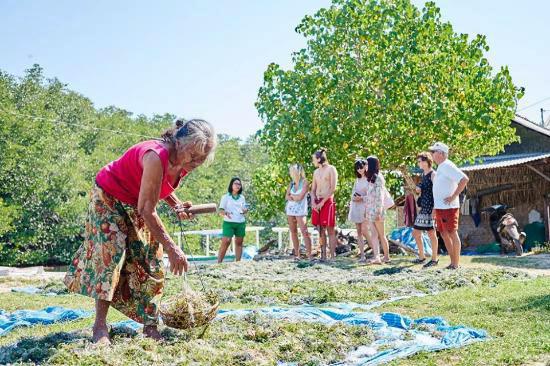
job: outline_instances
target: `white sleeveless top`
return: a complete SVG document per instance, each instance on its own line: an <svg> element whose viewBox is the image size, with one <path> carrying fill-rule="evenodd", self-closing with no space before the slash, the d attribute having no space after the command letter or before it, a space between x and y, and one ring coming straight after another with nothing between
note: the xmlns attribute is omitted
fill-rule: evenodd
<svg viewBox="0 0 550 366"><path fill-rule="evenodd" d="M307 216L308 211L307 202L307 193L301 201L287 201L285 211L288 216ZM302 178L296 188L294 182L291 183L290 194L294 195L298 195L302 193L304 188L304 180Z"/></svg>

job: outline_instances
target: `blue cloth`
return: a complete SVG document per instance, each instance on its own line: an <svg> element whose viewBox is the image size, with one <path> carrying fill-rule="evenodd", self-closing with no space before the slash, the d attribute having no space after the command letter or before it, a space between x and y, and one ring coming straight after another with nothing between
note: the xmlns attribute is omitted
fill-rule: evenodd
<svg viewBox="0 0 550 366"><path fill-rule="evenodd" d="M42 310L18 310L11 313L0 310L0 337L17 327L37 325L48 325L60 322L72 321L85 318L91 316L91 312L87 311L68 309L61 307L54 306L52 307L48 307Z"/></svg>
<svg viewBox="0 0 550 366"><path fill-rule="evenodd" d="M255 246L249 245L250 246L246 246L243 248L242 259L245 260L253 260L254 257L258 254L258 250Z"/></svg>
<svg viewBox="0 0 550 366"><path fill-rule="evenodd" d="M415 320L396 313L355 312L348 310L372 306L369 304L365 305L349 303L333 303L328 307L316 307L307 305L287 308L271 307L252 310L219 310L217 320L230 316L241 317L252 312L257 312L266 316L282 320L295 321L320 322L329 325L339 322L350 325L367 326L374 331L376 341L368 345L361 346L347 355L345 360L335 365L347 365L366 366L383 364L399 358L404 358L421 351L436 351L445 349L462 347L471 343L487 339L486 331L460 326L449 326L442 317L426 317ZM289 366L293 364L279 362L278 365Z"/></svg>
<svg viewBox="0 0 550 366"><path fill-rule="evenodd" d="M120 321L115 323L111 324L113 328L123 329L128 329L133 331L137 331L143 328L143 324L141 324L135 321L129 319L129 320Z"/></svg>
<svg viewBox="0 0 550 366"><path fill-rule="evenodd" d="M394 241L401 246L404 250L418 254L418 250L416 242L412 234L413 232L413 228L407 227L402 227L393 230L389 236L390 239ZM424 250L425 256L432 256L431 242L426 232L422 232L422 239Z"/></svg>
<svg viewBox="0 0 550 366"><path fill-rule="evenodd" d="M11 290L12 292L29 294L33 295L34 294L42 294L48 296L57 296L57 294L53 292L45 292L44 289L41 289L37 287L31 286L28 286L24 287L20 287L12 288Z"/></svg>

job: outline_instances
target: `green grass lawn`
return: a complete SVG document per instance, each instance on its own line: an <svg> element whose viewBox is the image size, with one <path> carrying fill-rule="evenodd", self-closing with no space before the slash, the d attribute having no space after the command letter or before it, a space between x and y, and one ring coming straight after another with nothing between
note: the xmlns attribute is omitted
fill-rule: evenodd
<svg viewBox="0 0 550 366"><path fill-rule="evenodd" d="M422 270L409 264L410 258L397 258L390 266L376 267L358 266L355 260L345 258L329 265L310 265L286 261L235 263L200 267L207 286L219 290L223 308L251 308L270 304L293 305L305 302L346 301L368 302L400 295L426 293L430 296L412 298L385 305L373 311L394 311L415 318L425 316L442 316L455 326L459 324L487 330L492 339L462 348L434 353L421 353L404 360L395 361L391 365L521 365L544 360L550 353L550 277L527 274L515 268L547 269L539 261L547 260L543 255L522 258L480 257L465 257L460 271L443 270L445 259L439 269ZM369 344L374 337L370 331L360 327L280 322L258 316L242 319L231 318L213 323L202 338L197 330L188 332L163 329L167 342L160 344L133 334L115 334L113 347L100 349L89 343L91 319L57 325L18 329L0 339L0 363L17 362L78 365L125 365L129 364L156 365L188 364L237 365L275 365L277 360L297 362L306 365L325 364L341 360L358 345ZM92 300L78 295L45 296L5 293L0 295L0 308L9 311L20 309L37 309L53 305L91 310L94 306ZM181 287L181 278L170 277L167 282L166 297L177 293ZM126 319L121 313L110 311L109 322ZM192 271L188 277L193 287L198 288L197 274ZM17 347L9 347L19 340Z"/></svg>

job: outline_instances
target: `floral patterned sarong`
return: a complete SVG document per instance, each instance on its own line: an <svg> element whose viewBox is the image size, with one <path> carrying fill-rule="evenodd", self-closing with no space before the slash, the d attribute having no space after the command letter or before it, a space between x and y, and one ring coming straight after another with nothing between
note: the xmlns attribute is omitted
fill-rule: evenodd
<svg viewBox="0 0 550 366"><path fill-rule="evenodd" d="M112 306L130 318L145 325L158 325L158 314L164 283L163 249L161 245L153 239L144 222L143 218L138 215L136 208L122 203L102 190L99 186L95 185L90 194L90 200L85 228L84 241L76 253L65 276L64 282L70 291L97 299L110 301Z"/></svg>

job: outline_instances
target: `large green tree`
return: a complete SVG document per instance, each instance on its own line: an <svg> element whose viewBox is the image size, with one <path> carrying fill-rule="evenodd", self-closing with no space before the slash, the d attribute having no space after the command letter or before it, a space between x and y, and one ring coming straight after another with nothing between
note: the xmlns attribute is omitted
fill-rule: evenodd
<svg viewBox="0 0 550 366"><path fill-rule="evenodd" d="M421 11L408 0L333 0L332 6L319 10L314 16L306 16L295 30L307 39L307 47L293 53L293 69L285 70L275 63L268 66L256 105L258 112L265 124L259 134L260 141L270 154L272 167L256 177L262 181L267 216L282 208L282 196L287 180L287 165L294 162L309 163L312 152L322 146L329 149L329 159L339 170L343 188L338 191L340 204L348 201L353 175L353 161L356 156L378 155L385 170L404 170L414 162L415 154L437 140L447 142L452 148L452 158L459 163L479 156L496 154L516 138L510 124L516 101L522 95L514 86L506 66L495 72L484 55L489 48L483 35L473 37L455 32L449 22L442 22L440 12L433 2L428 2Z"/></svg>
<svg viewBox="0 0 550 366"><path fill-rule="evenodd" d="M46 79L40 66L34 65L20 79L0 71L0 265L23 265L53 263L67 263L82 240L83 224L88 202L88 194L98 170L104 165L117 158L133 144L146 139L158 137L173 123L175 116L169 114L157 115L152 117L134 116L130 112L114 107L96 109L89 99L71 90L57 79ZM198 203L218 202L232 176L242 176L248 200L255 206L254 190L250 185L253 169L266 164L267 158L254 139L244 141L226 136L221 136L216 160L212 165L200 167L185 180L178 192L181 197ZM186 223L186 229L212 228L221 226L221 218L212 215L202 217L196 222ZM170 231L176 231L174 214L162 203L159 210ZM193 240L195 251L201 243L197 240ZM252 220L258 211L253 209Z"/></svg>

